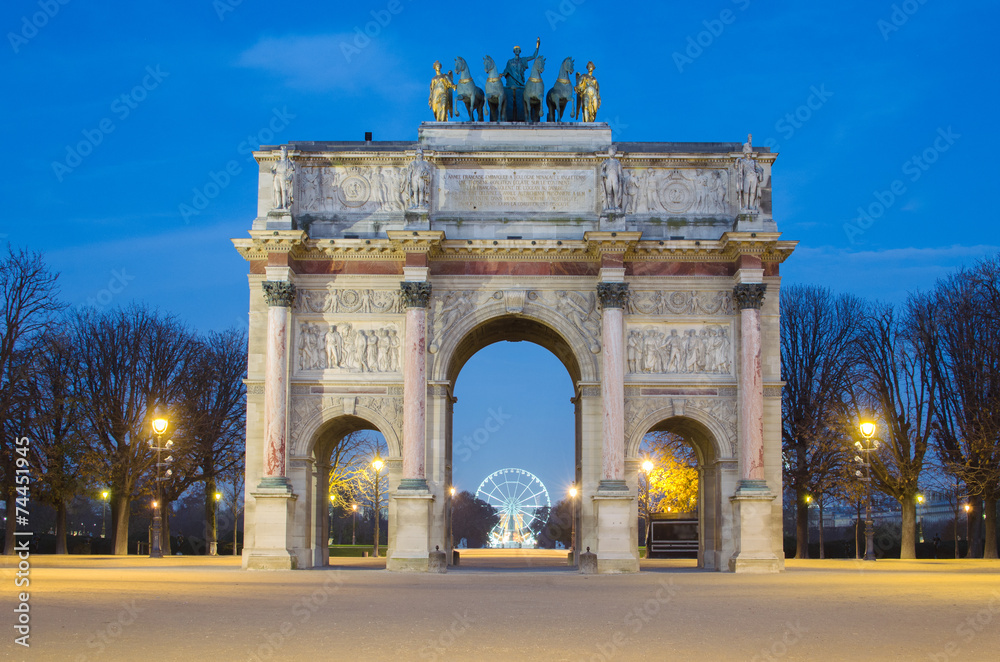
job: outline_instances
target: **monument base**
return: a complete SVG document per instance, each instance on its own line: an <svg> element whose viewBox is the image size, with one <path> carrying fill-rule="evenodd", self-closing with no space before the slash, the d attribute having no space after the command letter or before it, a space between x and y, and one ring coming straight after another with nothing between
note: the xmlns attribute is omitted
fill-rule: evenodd
<svg viewBox="0 0 1000 662"><path fill-rule="evenodd" d="M593 497L597 524L597 573L602 574L630 573L639 571L639 564L630 525L632 496L627 492L613 492L606 490Z"/></svg>
<svg viewBox="0 0 1000 662"><path fill-rule="evenodd" d="M430 511L433 495L425 491L397 491L394 497L396 508L396 534L387 559L386 569L391 571L426 572L430 571L430 554L429 533Z"/></svg>
<svg viewBox="0 0 1000 662"><path fill-rule="evenodd" d="M242 561L243 570L285 570L294 569L298 566L295 554L288 549L288 539L294 517L294 505L297 497L288 488L274 487L276 488L259 487L252 494L256 503L254 514L254 547L243 550Z"/></svg>
<svg viewBox="0 0 1000 662"><path fill-rule="evenodd" d="M273 210L268 212L267 216L266 227L267 230L295 230L293 218L289 210Z"/></svg>
<svg viewBox="0 0 1000 662"><path fill-rule="evenodd" d="M427 207L421 208L411 208L405 211L405 230L430 230L429 215L429 211Z"/></svg>
<svg viewBox="0 0 1000 662"><path fill-rule="evenodd" d="M762 490L753 486L747 489L740 488L734 496L730 497L734 511L734 534L735 552L729 561L729 570L736 573L757 574L771 574L783 571L783 562L774 553L772 543L771 528L771 515L772 505L775 495L768 490Z"/></svg>

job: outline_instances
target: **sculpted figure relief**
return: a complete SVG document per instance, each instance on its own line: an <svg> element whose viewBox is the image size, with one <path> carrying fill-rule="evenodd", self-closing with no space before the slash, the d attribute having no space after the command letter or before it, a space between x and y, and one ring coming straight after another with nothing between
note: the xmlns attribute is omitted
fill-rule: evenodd
<svg viewBox="0 0 1000 662"><path fill-rule="evenodd" d="M280 156L271 167L273 195L273 208L277 210L288 210L293 201L293 189L294 165L288 157L287 146L281 146Z"/></svg>
<svg viewBox="0 0 1000 662"><path fill-rule="evenodd" d="M649 327L629 330L626 346L627 368L630 373L663 374L731 374L731 344L726 326L718 325L684 330L682 335L675 327L667 333L660 327Z"/></svg>
<svg viewBox="0 0 1000 662"><path fill-rule="evenodd" d="M622 211L624 173L620 161L615 157L617 149L613 146L609 149L608 158L602 163L600 172L603 180L605 199L604 211L617 212Z"/></svg>
<svg viewBox="0 0 1000 662"><path fill-rule="evenodd" d="M525 85L524 73L531 66L530 62L537 57L540 46L540 36L536 41L536 49L530 57L521 58L521 49L518 45L513 48L514 57L509 60L501 76L505 78L507 103L511 104L507 112L507 121L528 121L523 112L523 92Z"/></svg>
<svg viewBox="0 0 1000 662"><path fill-rule="evenodd" d="M382 372L397 372L399 367L399 350L400 342L395 324L375 329L355 329L351 323L326 324L305 322L300 325L298 337L298 365L300 370L316 370L333 369L355 373Z"/></svg>
<svg viewBox="0 0 1000 662"><path fill-rule="evenodd" d="M597 113L601 104L601 100L598 81L593 74L595 67L594 62L588 62L586 74L577 74L575 90L577 94L576 108L572 117L578 117L583 122L595 122Z"/></svg>
<svg viewBox="0 0 1000 662"><path fill-rule="evenodd" d="M448 120L449 115L453 115L452 90L456 89L450 69L447 74L441 72L441 61L435 61L433 65L435 76L431 79L428 105L432 109L436 121L444 122Z"/></svg>
<svg viewBox="0 0 1000 662"><path fill-rule="evenodd" d="M736 160L736 173L740 207L743 212L755 213L759 211L759 205L761 194L761 187L764 177L764 170L752 157L752 135L748 133L748 138L742 149L743 156Z"/></svg>
<svg viewBox="0 0 1000 662"><path fill-rule="evenodd" d="M424 154L422 149L418 147L415 160L407 166L406 175L406 195L410 208L427 209L429 201L428 197L432 176L432 166L424 160Z"/></svg>

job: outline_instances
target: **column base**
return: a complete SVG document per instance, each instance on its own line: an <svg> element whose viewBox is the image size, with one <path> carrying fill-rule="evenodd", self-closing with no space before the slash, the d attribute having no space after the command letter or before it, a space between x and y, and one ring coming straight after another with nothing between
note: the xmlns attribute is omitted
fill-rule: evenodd
<svg viewBox="0 0 1000 662"><path fill-rule="evenodd" d="M419 479L405 478L401 480L397 489L405 491L413 491L428 492L429 490L427 483L425 479Z"/></svg>
<svg viewBox="0 0 1000 662"><path fill-rule="evenodd" d="M243 570L284 570L295 569L298 565L296 556L289 548L291 526L294 518L294 505L297 497L288 490L287 483L284 488L259 488L251 494L256 502L253 525L254 537L254 547L243 550L242 561Z"/></svg>
<svg viewBox="0 0 1000 662"><path fill-rule="evenodd" d="M772 574L783 570L783 561L774 553L772 543L772 505L775 495L766 488L766 483L763 488L756 484L764 481L748 481L755 484L746 486L742 484L735 495L730 497L734 511L734 522L733 527L735 552L729 560L729 570L735 573L758 574Z"/></svg>
<svg viewBox="0 0 1000 662"><path fill-rule="evenodd" d="M430 510L434 496L425 490L397 490L393 498L396 505L396 534L389 551L386 566L387 570L409 572L428 572L430 568Z"/></svg>
<svg viewBox="0 0 1000 662"><path fill-rule="evenodd" d="M291 487L286 476L269 476L267 477L263 477L257 487L258 491L264 491L268 492L275 491L283 491L291 494Z"/></svg>
<svg viewBox="0 0 1000 662"><path fill-rule="evenodd" d="M597 495L593 497L597 522L597 573L602 574L611 574L639 572L639 563L631 533L630 520L632 496L626 491L613 493L609 490L602 494L605 481L603 481ZM618 481L607 481L612 484Z"/></svg>

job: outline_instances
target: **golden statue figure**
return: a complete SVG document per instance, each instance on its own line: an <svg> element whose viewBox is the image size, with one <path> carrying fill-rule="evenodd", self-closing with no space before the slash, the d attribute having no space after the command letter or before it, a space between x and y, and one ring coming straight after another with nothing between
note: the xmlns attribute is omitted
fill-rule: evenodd
<svg viewBox="0 0 1000 662"><path fill-rule="evenodd" d="M457 89L452 77L452 71L442 74L440 61L435 61L433 65L436 75L431 79L428 103L434 114L436 122L447 122L449 115L454 116L451 90Z"/></svg>
<svg viewBox="0 0 1000 662"><path fill-rule="evenodd" d="M595 122L597 112L601 104L599 85L593 74L595 66L592 61L587 63L587 74L577 74L575 89L577 96L576 110L573 117L578 117L583 122Z"/></svg>

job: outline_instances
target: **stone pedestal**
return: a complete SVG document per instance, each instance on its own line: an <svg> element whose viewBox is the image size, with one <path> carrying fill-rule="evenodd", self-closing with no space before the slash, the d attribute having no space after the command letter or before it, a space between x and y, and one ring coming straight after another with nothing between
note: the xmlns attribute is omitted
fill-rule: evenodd
<svg viewBox="0 0 1000 662"><path fill-rule="evenodd" d="M429 533L430 511L433 496L428 492L409 491L397 492L394 497L397 518L396 535L392 548L392 553L387 560L387 569L393 571L410 571L425 572L429 571L430 539Z"/></svg>
<svg viewBox="0 0 1000 662"><path fill-rule="evenodd" d="M771 516L772 505L775 495L766 489L740 489L735 496L731 497L734 513L734 536L736 551L729 561L729 568L731 572L761 574L776 573L782 571L782 564L773 552L771 530Z"/></svg>
<svg viewBox="0 0 1000 662"><path fill-rule="evenodd" d="M266 230L290 230L294 229L294 222L291 214L288 209L275 209L268 212L266 219Z"/></svg>
<svg viewBox="0 0 1000 662"><path fill-rule="evenodd" d="M597 570L600 574L637 572L639 568L637 554L633 547L636 543L632 538L630 524L633 498L627 491L619 493L601 493L593 498L597 523Z"/></svg>
<svg viewBox="0 0 1000 662"><path fill-rule="evenodd" d="M288 549L287 542L291 537L290 532L293 521L296 496L287 489L277 488L269 489L260 488L250 494L255 498L254 527L255 536L254 547L243 552L242 563L244 569L253 570L282 570L295 569L297 565L294 553Z"/></svg>

